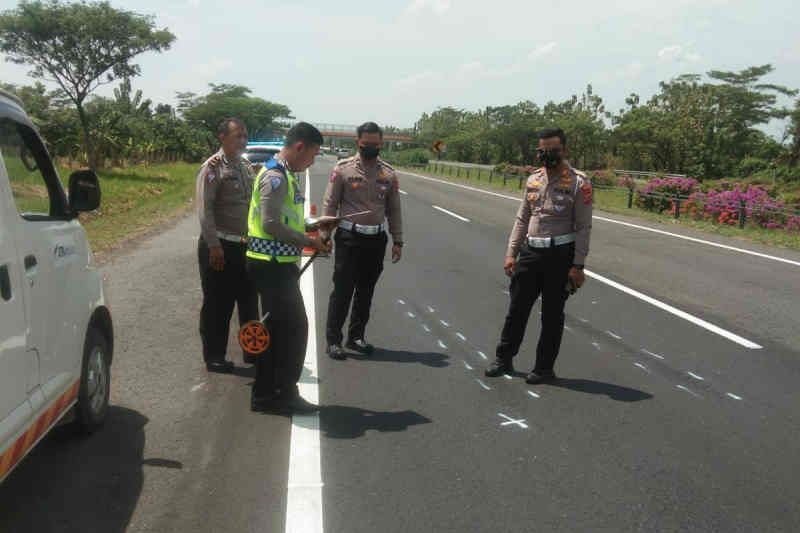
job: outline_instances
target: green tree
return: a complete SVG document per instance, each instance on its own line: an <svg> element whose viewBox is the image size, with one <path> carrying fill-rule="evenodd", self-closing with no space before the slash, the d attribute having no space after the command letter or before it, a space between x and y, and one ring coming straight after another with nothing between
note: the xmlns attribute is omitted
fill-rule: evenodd
<svg viewBox="0 0 800 533"><path fill-rule="evenodd" d="M178 93L178 108L189 125L200 128L209 133L207 137L210 146L215 144L217 126L224 117L238 117L244 121L252 138L269 135L275 130L285 125L284 120L293 118L290 109L284 105L270 102L258 97L251 96L252 90L241 85L219 84L211 84L211 92L203 97L190 92Z"/></svg>
<svg viewBox="0 0 800 533"><path fill-rule="evenodd" d="M89 122L84 105L86 98L98 87L120 78L130 78L140 74L140 67L132 62L133 58L146 51L163 51L169 48L176 37L165 29L157 29L152 17L114 8L107 2L82 2L69 4L56 0L22 0L16 8L0 13L0 48L12 63L33 65L31 76L56 82L76 107L82 129L84 146L90 166L95 167L96 163Z"/></svg>

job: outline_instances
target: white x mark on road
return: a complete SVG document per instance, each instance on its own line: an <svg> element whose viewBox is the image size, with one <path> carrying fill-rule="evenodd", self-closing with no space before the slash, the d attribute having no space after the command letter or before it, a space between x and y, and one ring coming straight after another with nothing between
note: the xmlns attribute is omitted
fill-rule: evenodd
<svg viewBox="0 0 800 533"><path fill-rule="evenodd" d="M525 423L526 419L514 419L502 413L498 413L498 417L499 416L507 421L501 423L501 426L516 425L523 429L528 429L528 425Z"/></svg>

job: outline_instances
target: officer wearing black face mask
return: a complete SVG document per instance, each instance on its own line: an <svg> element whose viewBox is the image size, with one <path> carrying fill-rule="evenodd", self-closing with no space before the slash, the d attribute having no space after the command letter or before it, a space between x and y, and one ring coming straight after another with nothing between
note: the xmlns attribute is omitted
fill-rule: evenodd
<svg viewBox="0 0 800 533"><path fill-rule="evenodd" d="M335 250L335 262L333 280L334 287L329 300L326 333L328 347L327 352L331 358L339 360L346 358L342 345L343 337L342 329L352 302L346 347L364 355L370 355L374 348L364 338L375 286L383 269L383 264L388 241L387 228L392 237L392 262L400 261L403 246L401 206L398 181L394 169L378 157L382 146L383 132L375 122L367 122L357 128L358 155L338 162L330 177L323 201L323 215L343 217L334 236Z"/></svg>
<svg viewBox="0 0 800 533"><path fill-rule="evenodd" d="M583 267L589 248L592 214L592 187L587 177L566 163L566 137L562 129L548 129L540 132L537 155L543 167L536 170L528 179L525 195L518 210L509 241L504 267L506 273L511 279L509 308L496 351L496 360L484 371L487 376L494 377L513 372L512 361L519 351L532 307L538 297L542 297L541 331L536 353L536 364L525 380L530 384L537 384L555 379L554 366L560 347L564 325L564 309L568 292L579 289L584 283Z"/></svg>

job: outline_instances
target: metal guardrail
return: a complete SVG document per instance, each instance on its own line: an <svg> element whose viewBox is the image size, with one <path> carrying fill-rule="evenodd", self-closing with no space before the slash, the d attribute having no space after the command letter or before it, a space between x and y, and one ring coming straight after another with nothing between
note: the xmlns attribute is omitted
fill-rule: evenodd
<svg viewBox="0 0 800 533"><path fill-rule="evenodd" d="M511 174L496 172L494 168L464 167L448 164L444 162L433 161L421 167L434 173L458 178L473 179L480 181L482 176L490 183L502 180L503 185L507 186L508 182L514 183L516 181L521 191L528 174ZM681 205L689 200L690 195L679 195L655 192L649 193L644 193L633 188L597 185L593 187L598 190L617 192L627 195L627 207L632 209L635 197L648 198L668 203L661 211L669 209L673 211L674 218L678 219L681 214ZM722 209L736 210L738 224L740 228L744 227L748 218L755 212L762 213L766 212L789 217L800 216L800 210L785 208L777 208L763 204L746 204L743 200L738 203L734 202L716 201L708 203L700 203L703 209L709 204ZM664 175L656 173L641 173L642 177L649 175L653 177ZM620 171L621 174L636 175L628 171ZM670 177L686 177L678 174L669 174Z"/></svg>
<svg viewBox="0 0 800 533"><path fill-rule="evenodd" d="M661 176L668 177L686 178L688 175L669 172L665 173L642 171L620 170L615 169L613 172L618 175L629 175L635 177L643 177L652 178Z"/></svg>

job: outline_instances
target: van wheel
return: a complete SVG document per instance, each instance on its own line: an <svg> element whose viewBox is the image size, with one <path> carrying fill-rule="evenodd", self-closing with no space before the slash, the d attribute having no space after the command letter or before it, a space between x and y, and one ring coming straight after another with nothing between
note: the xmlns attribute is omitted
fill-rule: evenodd
<svg viewBox="0 0 800 533"><path fill-rule="evenodd" d="M110 389L110 378L109 349L107 340L100 330L94 326L90 326L85 343L75 421L77 427L85 433L90 434L100 427L104 422L109 403Z"/></svg>

